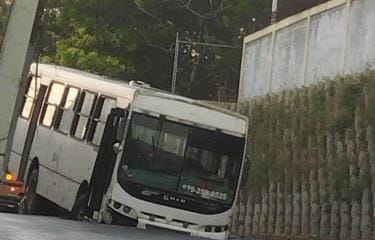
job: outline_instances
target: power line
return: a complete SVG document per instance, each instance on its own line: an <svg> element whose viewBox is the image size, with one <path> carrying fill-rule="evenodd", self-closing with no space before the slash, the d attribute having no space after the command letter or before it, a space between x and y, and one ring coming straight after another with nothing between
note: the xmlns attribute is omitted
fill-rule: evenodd
<svg viewBox="0 0 375 240"><path fill-rule="evenodd" d="M186 41L178 40L179 43L184 43L197 45L208 46L216 47L227 48L237 49L239 48L234 46L228 45L218 44L208 43L200 42Z"/></svg>
<svg viewBox="0 0 375 240"><path fill-rule="evenodd" d="M179 37L179 32L177 32L176 35L175 49L174 60L172 76L171 91L173 93L175 93L176 89L177 73L178 66L179 50L179 44L182 43L187 44L191 44L205 46L213 47L228 48L233 49L237 49L239 48L231 45L218 44L210 43L199 42L189 41L180 40Z"/></svg>

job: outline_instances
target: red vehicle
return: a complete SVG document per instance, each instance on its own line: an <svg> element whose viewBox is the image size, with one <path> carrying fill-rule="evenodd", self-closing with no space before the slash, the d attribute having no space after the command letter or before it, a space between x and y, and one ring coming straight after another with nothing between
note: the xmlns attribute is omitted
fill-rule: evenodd
<svg viewBox="0 0 375 240"><path fill-rule="evenodd" d="M17 212L21 210L20 206L23 205L24 200L25 196L25 188L23 182L16 179L17 178L13 175L12 175L8 170L2 179L0 179L0 209L3 210L8 211Z"/></svg>

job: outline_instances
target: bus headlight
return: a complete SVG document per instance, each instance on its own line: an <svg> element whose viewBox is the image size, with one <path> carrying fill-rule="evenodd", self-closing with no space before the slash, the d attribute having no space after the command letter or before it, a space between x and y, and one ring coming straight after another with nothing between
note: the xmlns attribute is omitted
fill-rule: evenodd
<svg viewBox="0 0 375 240"><path fill-rule="evenodd" d="M136 214L135 210L134 210L130 207L122 204L111 199L108 199L107 202L109 206L117 211L118 213L123 214L131 218L135 219L137 218L137 214Z"/></svg>
<svg viewBox="0 0 375 240"><path fill-rule="evenodd" d="M113 206L115 209L119 209L121 206L121 204L117 202L116 201L113 205Z"/></svg>
<svg viewBox="0 0 375 240"><path fill-rule="evenodd" d="M214 230L216 233L222 232L222 227L218 226L216 226Z"/></svg>
<svg viewBox="0 0 375 240"><path fill-rule="evenodd" d="M123 208L123 212L127 214L128 213L132 210L127 206L124 206Z"/></svg>
<svg viewBox="0 0 375 240"><path fill-rule="evenodd" d="M205 228L205 232L211 232L212 231L212 227L210 226L206 226Z"/></svg>

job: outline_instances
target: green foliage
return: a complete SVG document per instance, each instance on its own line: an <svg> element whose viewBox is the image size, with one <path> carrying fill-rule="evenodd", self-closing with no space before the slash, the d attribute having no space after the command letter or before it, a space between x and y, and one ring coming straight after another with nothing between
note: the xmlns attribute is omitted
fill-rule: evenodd
<svg viewBox="0 0 375 240"><path fill-rule="evenodd" d="M350 170L349 172L350 164L349 162L345 157L340 159L336 159L333 164L329 166L328 170L332 175L332 188L336 190L338 189L340 190L339 192L342 198L348 201L349 201L351 196L350 195L351 190L350 187L350 179L349 181Z"/></svg>
<svg viewBox="0 0 375 240"><path fill-rule="evenodd" d="M375 119L375 71L366 71L363 73L339 78L306 88L281 93L274 96L269 96L239 105L239 111L249 117L249 135L247 155L252 162L248 180L243 191L246 193L259 194L260 190L271 182L284 182L286 191L291 191L293 178L299 179L302 175L302 180L308 181L310 174L315 172L315 179L318 169L323 169L323 177L329 180L330 187L335 198L339 197L345 200L358 199L365 188L369 186L371 175L368 167L362 166L361 174L359 174L359 165L364 163L360 163L357 155L353 157L349 156L345 149L345 133L357 131L356 122L360 123L356 141L356 148L366 152L367 143L363 133L369 124L373 126ZM343 146L339 152L339 143Z"/></svg>
<svg viewBox="0 0 375 240"><path fill-rule="evenodd" d="M217 0L102 0L49 0L45 16L45 29L43 39L43 61L80 69L125 80L140 79L156 87L169 90L171 82L176 31L180 33L180 40L230 45L238 49L210 47L193 44L181 44L177 78L177 92L186 96L203 99L232 100L236 98L239 77L242 41L242 35L252 30L254 24L250 19L262 16L263 12L271 6L270 0L233 0L229 1Z"/></svg>
<svg viewBox="0 0 375 240"><path fill-rule="evenodd" d="M364 92L363 90L366 111L364 113L364 124L367 125L372 125L374 128L375 110L375 80L374 82L375 76L375 71L373 71L367 70L359 76L358 76L361 85L364 85Z"/></svg>
<svg viewBox="0 0 375 240"><path fill-rule="evenodd" d="M322 129L323 131L326 124L327 118L327 113L328 111L326 102L328 101L327 98L327 93L328 89L326 89L324 84L320 83L320 84L312 88L311 87L310 102L310 112L309 110L310 122L309 120L310 125L306 128L315 129L321 133ZM314 123L315 127L311 125L313 125Z"/></svg>
<svg viewBox="0 0 375 240"><path fill-rule="evenodd" d="M352 76L349 76L345 78L340 78L336 80L338 84L337 85L334 99L335 103L335 111L331 112L331 115L329 119L328 127L330 131L344 133L345 129L350 128L354 126L354 116L356 107L362 94L362 87L358 80Z"/></svg>

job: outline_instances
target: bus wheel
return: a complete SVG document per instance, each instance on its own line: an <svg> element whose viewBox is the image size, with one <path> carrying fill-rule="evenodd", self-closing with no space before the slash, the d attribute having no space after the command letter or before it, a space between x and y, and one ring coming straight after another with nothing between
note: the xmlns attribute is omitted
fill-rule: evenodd
<svg viewBox="0 0 375 240"><path fill-rule="evenodd" d="M86 216L87 205L88 199L88 195L89 194L85 193L83 194L77 198L76 202L75 202L71 211L71 217L69 217L73 220L84 221Z"/></svg>
<svg viewBox="0 0 375 240"><path fill-rule="evenodd" d="M36 205L37 205L38 197L36 191L37 186L38 182L38 171L37 169L33 169L28 179L25 194L25 211L27 214L31 214L35 213Z"/></svg>

